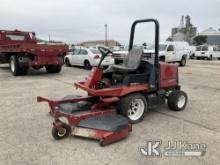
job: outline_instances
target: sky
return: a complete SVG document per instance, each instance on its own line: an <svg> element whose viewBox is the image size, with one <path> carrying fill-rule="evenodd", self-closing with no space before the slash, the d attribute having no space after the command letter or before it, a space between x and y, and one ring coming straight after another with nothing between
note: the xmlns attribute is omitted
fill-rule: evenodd
<svg viewBox="0 0 220 165"><path fill-rule="evenodd" d="M133 21L137 19L150 18L154 18L158 20L160 24L160 40L165 40L171 33L171 28L180 25L180 19L182 15L190 15L192 24L198 27L198 31L201 31L211 27L218 29L220 28L220 12L219 8L220 4L220 0L140 0L61 0L0 0L0 29L9 30L18 29L24 31L35 31L38 37L48 40L50 34L51 40L58 40L70 43L79 43L88 40L104 40L105 29L103 25L108 24L108 39L115 39L123 44L127 44L129 40L130 28ZM153 42L154 27L152 23L147 25L142 25L136 30L137 34L134 40L139 44L145 42Z"/></svg>

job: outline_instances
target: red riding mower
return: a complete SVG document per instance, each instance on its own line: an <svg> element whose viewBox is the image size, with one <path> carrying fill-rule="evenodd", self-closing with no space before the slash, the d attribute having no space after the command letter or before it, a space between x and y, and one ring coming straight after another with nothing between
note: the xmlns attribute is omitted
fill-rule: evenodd
<svg viewBox="0 0 220 165"><path fill-rule="evenodd" d="M47 101L50 107L50 111L54 116L55 119L53 125L52 134L55 139L61 139L68 136L71 132L74 136L78 136L95 139L99 140L101 145L105 145L121 139L127 136L132 129L131 124L141 121L144 116L144 113L150 108L167 102L170 109L177 111L183 110L185 108L187 101L187 95L181 90L178 84L178 69L177 65L164 63L158 61L159 37L159 24L157 20L151 19L144 20L137 20L132 24L129 47L129 53L124 60L123 65L114 65L105 70L102 69L101 64L105 57L112 52L106 48L102 47L98 47L102 55L99 65L93 68L90 73L85 82L78 82L74 84L77 88L83 89L88 92L88 97L78 96L65 96L62 100L56 101L50 100L42 97L38 97L38 102ZM135 28L138 23L143 23L146 22L153 22L155 25L155 58L151 62L142 58L143 53L142 49L133 48L133 44Z"/></svg>

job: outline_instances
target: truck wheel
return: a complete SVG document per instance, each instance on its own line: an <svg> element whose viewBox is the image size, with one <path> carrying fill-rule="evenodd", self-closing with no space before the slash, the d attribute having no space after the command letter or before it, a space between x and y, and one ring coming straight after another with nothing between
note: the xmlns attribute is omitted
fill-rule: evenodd
<svg viewBox="0 0 220 165"><path fill-rule="evenodd" d="M14 76L17 76L21 74L21 67L20 69L19 64L17 56L11 56L10 59L10 67L11 71Z"/></svg>
<svg viewBox="0 0 220 165"><path fill-rule="evenodd" d="M195 59L195 55L193 54L192 53L191 59Z"/></svg>
<svg viewBox="0 0 220 165"><path fill-rule="evenodd" d="M166 61L165 56L160 56L159 59L159 61L164 62Z"/></svg>
<svg viewBox="0 0 220 165"><path fill-rule="evenodd" d="M52 136L53 136L55 140L60 140L66 137L70 134L71 130L70 126L69 126L66 124L62 123L62 127L64 130L63 134L62 132L61 134L55 126L53 126L52 131Z"/></svg>
<svg viewBox="0 0 220 165"><path fill-rule="evenodd" d="M171 92L168 97L168 105L170 109L176 111L180 111L184 109L186 105L188 100L187 95L185 92L179 90L175 90Z"/></svg>
<svg viewBox="0 0 220 165"><path fill-rule="evenodd" d="M183 56L180 62L179 61L180 66L185 66L186 64L186 57Z"/></svg>
<svg viewBox="0 0 220 165"><path fill-rule="evenodd" d="M26 75L28 73L29 67L28 66L24 66L20 68L20 75Z"/></svg>
<svg viewBox="0 0 220 165"><path fill-rule="evenodd" d="M61 71L62 67L61 65L47 65L45 66L47 73L59 73Z"/></svg>
<svg viewBox="0 0 220 165"><path fill-rule="evenodd" d="M147 101L145 97L142 94L138 93L134 93L121 98L117 106L117 110L119 114L121 114L126 117L127 117L130 123L136 123L140 122L143 118L145 113L147 110Z"/></svg>
<svg viewBox="0 0 220 165"><path fill-rule="evenodd" d="M62 66L61 65L57 65L56 67L55 65L55 69L54 73L58 73L62 70Z"/></svg>
<svg viewBox="0 0 220 165"><path fill-rule="evenodd" d="M47 73L54 73L54 66L52 65L47 65L45 66Z"/></svg>

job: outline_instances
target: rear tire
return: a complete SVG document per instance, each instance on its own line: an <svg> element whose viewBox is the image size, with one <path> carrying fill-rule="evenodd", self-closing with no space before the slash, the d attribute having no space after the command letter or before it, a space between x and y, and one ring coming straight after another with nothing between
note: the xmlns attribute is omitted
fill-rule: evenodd
<svg viewBox="0 0 220 165"><path fill-rule="evenodd" d="M62 128L64 129L64 133L59 133L58 129L54 126L53 125L52 131L52 135L55 140L60 140L66 138L68 135L69 137L69 135L71 131L71 129L69 125L62 123Z"/></svg>
<svg viewBox="0 0 220 165"><path fill-rule="evenodd" d="M70 62L68 58L66 58L65 61L66 66L69 67L71 66Z"/></svg>
<svg viewBox="0 0 220 165"><path fill-rule="evenodd" d="M179 111L184 110L184 109L186 106L188 100L187 95L185 92L179 90L175 90L171 92L168 97L168 101L167 102L170 109L175 111Z"/></svg>
<svg viewBox="0 0 220 165"><path fill-rule="evenodd" d="M60 73L61 69L62 71L62 66L61 65L57 65L56 67L55 65L55 73Z"/></svg>
<svg viewBox="0 0 220 165"><path fill-rule="evenodd" d="M192 56L191 55L190 59L195 59L195 55L193 53Z"/></svg>
<svg viewBox="0 0 220 165"><path fill-rule="evenodd" d="M45 66L47 73L59 73L61 71L62 67L61 65L47 65Z"/></svg>
<svg viewBox="0 0 220 165"><path fill-rule="evenodd" d="M159 61L164 62L166 62L165 56L160 56L159 59Z"/></svg>
<svg viewBox="0 0 220 165"><path fill-rule="evenodd" d="M84 67L86 70L90 70L92 68L90 62L87 60L85 60L84 63Z"/></svg>
<svg viewBox="0 0 220 165"><path fill-rule="evenodd" d="M119 102L117 106L117 110L119 114L121 114L126 117L128 118L129 122L133 124L136 123L140 122L143 118L145 113L147 110L147 101L145 97L141 94L139 93L135 93L133 94L132 94L122 97Z"/></svg>
<svg viewBox="0 0 220 165"><path fill-rule="evenodd" d="M186 64L186 57L184 55L179 63L181 67L182 66L185 66Z"/></svg>

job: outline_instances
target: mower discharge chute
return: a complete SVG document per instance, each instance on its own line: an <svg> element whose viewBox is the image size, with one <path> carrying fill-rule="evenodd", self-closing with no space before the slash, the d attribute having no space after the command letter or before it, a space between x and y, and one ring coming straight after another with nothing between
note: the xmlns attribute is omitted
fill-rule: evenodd
<svg viewBox="0 0 220 165"><path fill-rule="evenodd" d="M61 139L67 136L71 133L76 136L78 136L95 139L99 140L101 145L105 145L121 139L127 136L132 129L132 123L136 123L142 120L146 111L150 108L162 104L167 100L168 105L172 110L179 111L185 108L187 101L187 95L181 90L178 84L178 67L173 64L169 64L158 61L159 37L159 24L157 20L153 19L136 20L132 25L129 46L129 52L122 65L114 65L105 70L101 67L101 63L105 57L112 53L110 50L104 47L98 47L102 55L99 65L97 67L93 67L85 82L78 82L74 84L76 87L89 92L87 97L73 95L65 97L61 100L56 101L47 99L42 97L38 97L38 102L47 101L50 107L50 111L54 116L55 119L53 125L52 134L55 139ZM135 28L138 23L145 23L148 22L153 22L155 25L155 54L153 62L143 58L143 51L137 48L133 48L133 44Z"/></svg>

